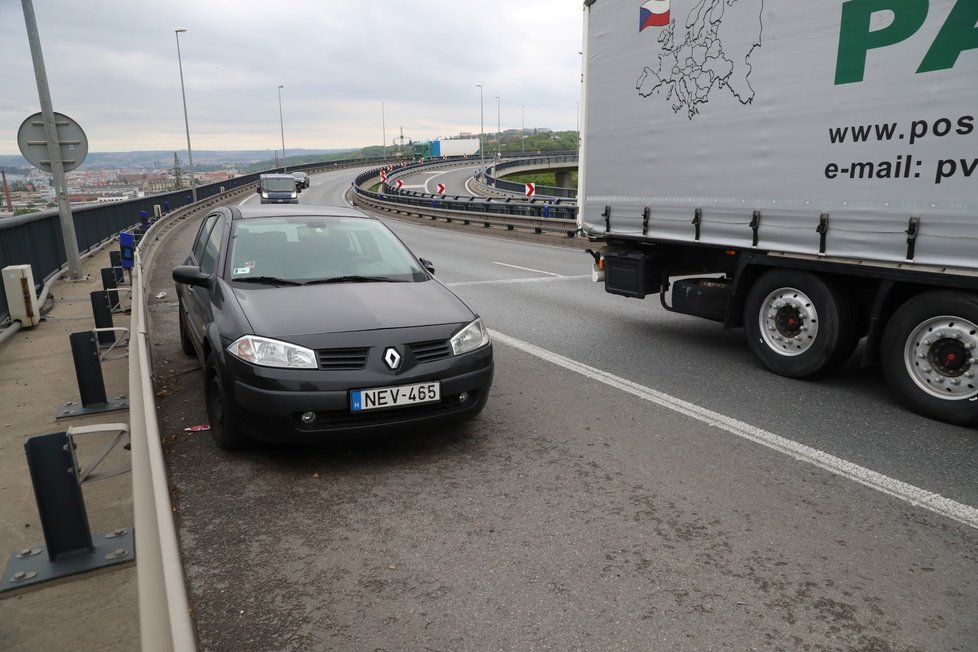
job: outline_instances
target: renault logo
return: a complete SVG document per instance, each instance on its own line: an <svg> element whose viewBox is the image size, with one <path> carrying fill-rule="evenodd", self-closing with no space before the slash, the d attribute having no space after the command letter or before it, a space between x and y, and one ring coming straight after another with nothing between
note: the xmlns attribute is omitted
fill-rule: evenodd
<svg viewBox="0 0 978 652"><path fill-rule="evenodd" d="M385 351L383 358L386 365L392 370L397 370L400 365L402 357L394 347L388 347Z"/></svg>

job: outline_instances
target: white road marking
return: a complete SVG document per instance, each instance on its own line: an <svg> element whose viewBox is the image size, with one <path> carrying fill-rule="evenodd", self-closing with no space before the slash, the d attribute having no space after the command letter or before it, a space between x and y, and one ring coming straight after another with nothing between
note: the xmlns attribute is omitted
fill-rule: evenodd
<svg viewBox="0 0 978 652"><path fill-rule="evenodd" d="M493 260L493 264L537 273L550 275L557 277L562 277L563 275L536 269L525 267L494 261Z"/></svg>
<svg viewBox="0 0 978 652"><path fill-rule="evenodd" d="M540 277L517 278L490 280L470 281L463 281L444 284L448 287L455 287L481 285L512 284L548 282L586 279L590 279L592 275L578 275L576 276Z"/></svg>
<svg viewBox="0 0 978 652"><path fill-rule="evenodd" d="M978 529L978 509L906 483L751 425L592 367L490 329L490 336L497 341L589 378L728 432L734 435L836 474L900 500L971 527Z"/></svg>

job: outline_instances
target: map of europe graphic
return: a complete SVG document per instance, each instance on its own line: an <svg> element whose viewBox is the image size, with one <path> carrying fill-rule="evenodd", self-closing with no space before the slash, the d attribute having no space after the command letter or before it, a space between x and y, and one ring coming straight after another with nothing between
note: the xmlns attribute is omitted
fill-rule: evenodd
<svg viewBox="0 0 978 652"><path fill-rule="evenodd" d="M750 59L754 51L761 46L763 0L698 0L686 18L683 32L675 19L659 30L657 40L661 48L657 64L645 67L635 86L642 97L663 96L675 113L685 112L690 120L700 113L700 107L708 102L712 94L720 89L727 89L740 104L747 105L753 101L754 90L750 83L751 68ZM745 24L751 26L746 35L743 30ZM673 0L673 10L680 2ZM731 26L736 23L736 32Z"/></svg>

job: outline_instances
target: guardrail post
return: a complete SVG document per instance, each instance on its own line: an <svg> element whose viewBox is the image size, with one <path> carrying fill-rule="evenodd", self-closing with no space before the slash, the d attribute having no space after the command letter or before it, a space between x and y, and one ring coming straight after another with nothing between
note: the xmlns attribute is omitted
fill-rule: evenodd
<svg viewBox="0 0 978 652"><path fill-rule="evenodd" d="M109 301L110 309L114 312L121 311L121 303L115 276L114 268L102 268L100 271L104 292L107 296L114 295L109 297Z"/></svg>
<svg viewBox="0 0 978 652"><path fill-rule="evenodd" d="M63 418L110 411L128 408L128 398L124 395L109 399L106 394L99 356L97 338L92 331L73 333L69 336L81 403L68 402L59 407L56 418Z"/></svg>
<svg viewBox="0 0 978 652"><path fill-rule="evenodd" d="M110 259L110 263L114 272L116 284L125 283L125 275L122 263L122 253L118 250L111 250L109 253Z"/></svg>
<svg viewBox="0 0 978 652"><path fill-rule="evenodd" d="M121 528L92 538L81 488L82 479L75 452L75 446L69 431L29 437L24 445L44 537L45 545L23 549L10 556L0 587L0 593L133 560L135 555L132 528ZM126 424L113 424L114 429L121 428L124 433L129 432Z"/></svg>
<svg viewBox="0 0 978 652"><path fill-rule="evenodd" d="M113 330L110 330L114 327L108 292L90 292L90 298L92 306L95 325L97 329L108 329L103 331L99 331L97 337L99 346L109 346L115 343L116 338Z"/></svg>

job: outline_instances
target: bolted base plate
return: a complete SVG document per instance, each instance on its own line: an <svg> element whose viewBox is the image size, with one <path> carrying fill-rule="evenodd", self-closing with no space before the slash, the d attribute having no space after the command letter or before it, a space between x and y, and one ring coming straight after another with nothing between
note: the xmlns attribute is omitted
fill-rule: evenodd
<svg viewBox="0 0 978 652"><path fill-rule="evenodd" d="M129 406L128 397L123 395L115 398L109 398L105 404L96 404L85 406L81 403L66 403L59 406L56 416L57 419L100 413L119 410L128 409Z"/></svg>
<svg viewBox="0 0 978 652"><path fill-rule="evenodd" d="M15 552L11 556L0 582L0 599L17 590L43 583L133 561L135 557L134 544L134 533L132 528L120 528L109 532L91 535L95 551L83 550L66 554L56 561L49 560L46 547L42 545Z"/></svg>

